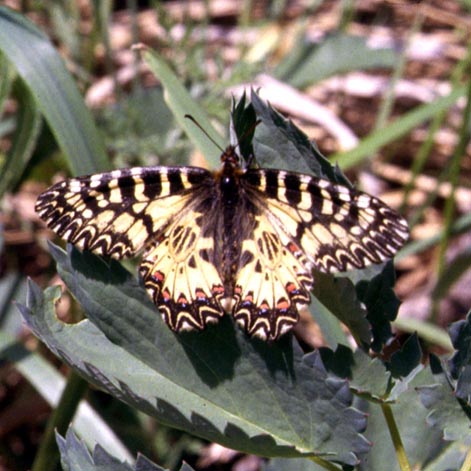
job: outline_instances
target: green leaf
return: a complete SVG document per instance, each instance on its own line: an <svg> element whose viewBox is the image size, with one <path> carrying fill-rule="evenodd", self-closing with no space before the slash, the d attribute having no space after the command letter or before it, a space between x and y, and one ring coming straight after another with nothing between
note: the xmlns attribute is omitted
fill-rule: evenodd
<svg viewBox="0 0 471 471"><path fill-rule="evenodd" d="M339 345L343 344L346 345L349 343L349 339L341 325L336 314L330 311L317 297L313 296L309 308L311 314L320 327L324 340L325 338L326 345L334 349Z"/></svg>
<svg viewBox="0 0 471 471"><path fill-rule="evenodd" d="M28 88L24 86L24 82L18 81L15 84L15 93L18 103L18 111L16 116L17 122L10 149L8 151L6 159L1 169L0 186L0 197L7 191L11 189L19 182L28 163L33 153L35 143L41 129L42 119L33 97Z"/></svg>
<svg viewBox="0 0 471 471"><path fill-rule="evenodd" d="M365 270L357 271L355 276L361 275L364 276L369 273L375 275L369 280L361 280L356 283L356 288L358 299L366 306L367 312L367 318L371 325L373 337L372 347L374 351L380 351L382 347L391 337L391 322L396 318L400 303L393 289L395 282L395 274L392 262L387 262L386 264L371 267Z"/></svg>
<svg viewBox="0 0 471 471"><path fill-rule="evenodd" d="M390 405L405 449L406 454L413 469L424 469L425 464L445 450L446 446L442 439L441 433L438 427L431 427L426 420L428 413L427 409L421 404L416 388L433 380L429 369L423 369L412 380L407 391L403 392L398 400ZM400 471L397 459L396 451L392 443L389 430L385 425L385 420L380 405L370 402L361 407L369 416L366 435L373 443L371 451L362 463L361 471L374 471L386 469L390 471ZM453 468L441 467L443 468L431 468L435 471ZM372 380L377 372L373 369L370 374Z"/></svg>
<svg viewBox="0 0 471 471"><path fill-rule="evenodd" d="M391 377L385 366L379 358L372 358L362 351L358 349L354 355L354 366L352 367L351 380L350 384L353 391L357 394L371 401L383 402L388 400L387 396Z"/></svg>
<svg viewBox="0 0 471 471"><path fill-rule="evenodd" d="M192 98L166 62L155 52L144 48L142 54L143 58L149 66L151 70L161 82L165 92L164 96L169 107L172 111L181 128L183 128L190 139L205 157L211 166L218 166L220 162L219 158L222 150L226 147L224 141L212 126L211 122L205 112ZM216 141L216 145L191 121L184 116L191 115L206 132Z"/></svg>
<svg viewBox="0 0 471 471"><path fill-rule="evenodd" d="M462 440L464 441L448 442L440 444L434 449L435 453L431 453L432 459L426 461L426 465L421 468L422 471L453 470L463 470L462 466L468 452L471 447L471 440ZM430 449L429 442L426 442L426 447Z"/></svg>
<svg viewBox="0 0 471 471"><path fill-rule="evenodd" d="M371 344L371 327L366 317L367 312L364 306L358 298L354 285L351 280L345 277L336 277L319 272L315 274L315 282L313 290L313 294L317 299L325 307L338 319L347 326L358 344L366 347Z"/></svg>
<svg viewBox="0 0 471 471"><path fill-rule="evenodd" d="M15 76L16 75L13 68L3 53L0 53L0 112L4 111L6 103L11 91Z"/></svg>
<svg viewBox="0 0 471 471"><path fill-rule="evenodd" d="M398 59L397 54L393 49L373 49L368 46L365 38L339 32L327 36L320 44L299 41L295 48L295 60L291 59L291 53L274 71L275 76L281 80L288 82L294 87L302 88L320 81L331 76L355 70L367 69L377 67L394 67Z"/></svg>
<svg viewBox="0 0 471 471"><path fill-rule="evenodd" d="M421 353L416 337L412 336L405 343L401 350L392 354L392 366L378 358L373 358L358 348L353 355L351 349L341 345L334 351L324 347L319 350L324 364L327 370L343 378L348 378L351 390L359 396L370 401L380 403L389 403L398 399L401 394L408 390L410 384L423 369L417 352ZM402 376L398 377L401 372Z"/></svg>
<svg viewBox="0 0 471 471"><path fill-rule="evenodd" d="M254 134L257 126L257 118L254 107L250 102L246 105L246 94L244 93L238 102L233 102L231 117L231 128L234 132L234 134L231 138L231 145L237 146L241 156L242 156L247 163L250 163L251 158L254 156L253 141Z"/></svg>
<svg viewBox="0 0 471 471"><path fill-rule="evenodd" d="M78 439L73 432L69 429L66 435L66 440L60 435L56 433L56 439L61 456L61 463L64 471L73 471L77 470L90 471L94 470L94 465L93 460L86 446L80 441ZM128 467L125 468L121 467L122 471L131 469ZM116 468L119 471L119 467Z"/></svg>
<svg viewBox="0 0 471 471"><path fill-rule="evenodd" d="M3 6L0 9L0 49L14 66L18 74L29 89L36 102L37 106L47 121L74 174L94 173L111 168L103 144L90 113L85 106L76 86L60 57L48 39L25 17Z"/></svg>
<svg viewBox="0 0 471 471"><path fill-rule="evenodd" d="M92 456L83 442L78 439L70 428L64 439L60 434L56 434L56 438L61 456L61 461L64 471L167 471L142 455L138 455L137 459L134 466L120 460L113 456L106 450L99 445L95 446ZM184 464L179 471L194 471L190 466Z"/></svg>
<svg viewBox="0 0 471 471"><path fill-rule="evenodd" d="M414 334L408 338L399 351L394 352L391 356L390 363L390 370L393 377L398 378L404 378L410 375L411 372L421 363L422 353L417 335Z"/></svg>
<svg viewBox="0 0 471 471"><path fill-rule="evenodd" d="M352 187L345 176L325 158L303 132L290 121L285 119L282 115L261 100L256 92L252 91L251 101L257 117L262 122L256 129L253 145L256 159L261 167L278 168L310 174Z"/></svg>
<svg viewBox="0 0 471 471"><path fill-rule="evenodd" d="M47 289L44 297L33 284L30 290L27 306L22 308L23 315L35 334L47 344L49 348L94 384L166 424L241 451L268 456L300 456L304 454L318 455L330 460L353 464L357 460L356 456L369 448L359 432L365 425L364 417L350 407L351 396L344 381L326 373L319 358L304 357L297 345L288 335L272 346L255 339L250 341L226 316L218 325L201 332L176 335L166 327L145 293L130 274L114 261L108 263L90 254L72 250L69 257L59 248L51 248L62 278L83 307L89 319L74 325L63 324L54 317L54 304L58 295Z"/></svg>
<svg viewBox="0 0 471 471"><path fill-rule="evenodd" d="M433 378L425 385L418 388L422 404L430 411L427 417L427 422L432 426L438 427L443 433L443 439L449 441L460 440L458 441L471 440L471 408L458 398L457 398L449 377L444 369L437 371L438 367L438 360L433 360L431 356L431 365L435 365ZM445 363L442 363L441 367L445 367Z"/></svg>
<svg viewBox="0 0 471 471"><path fill-rule="evenodd" d="M456 352L450 360L449 363L450 372L453 379L457 380L456 389L455 393L457 397L464 401L469 405L471 404L471 311L467 316L466 320L457 321L450 326L449 332L451 340Z"/></svg>

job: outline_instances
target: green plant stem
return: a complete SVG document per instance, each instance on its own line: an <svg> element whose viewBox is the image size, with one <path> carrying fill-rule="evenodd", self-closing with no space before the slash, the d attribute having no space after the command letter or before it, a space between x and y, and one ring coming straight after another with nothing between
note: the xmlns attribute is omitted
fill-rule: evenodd
<svg viewBox="0 0 471 471"><path fill-rule="evenodd" d="M387 127L387 121L391 115L395 99L395 93L396 85L403 76L407 58L407 50L413 36L419 31L423 21L423 16L419 13L416 17L413 25L408 34L408 37L397 62L385 93L381 102L379 112L377 116L374 131L378 131Z"/></svg>
<svg viewBox="0 0 471 471"><path fill-rule="evenodd" d="M391 405L382 403L381 408L387 424L393 443L396 453L397 458L401 471L411 471L411 467L404 449L398 428L392 412Z"/></svg>
<svg viewBox="0 0 471 471"><path fill-rule="evenodd" d="M442 109L433 119L429 129L428 135L420 147L413 161L411 171L412 177L405 187L404 195L400 210L401 214L409 206L408 201L411 192L415 185L415 179L421 172L425 165L435 143L435 135L441 127L447 116L448 109ZM423 214L427 208L431 207L437 196L439 185L448 178L448 169L444 169L440 174L434 190L430 192L425 201L412 217L409 218L409 227L414 227L417 222L422 218ZM452 89L456 88L462 81L466 71L465 61L460 61L452 72Z"/></svg>
<svg viewBox="0 0 471 471"><path fill-rule="evenodd" d="M471 114L471 80L468 80L467 89L467 99L465 109L463 113L461 126L459 136L459 140L452 157L450 164L450 175L451 193L445 202L444 213L444 228L439 249L438 268L438 278L442 274L445 268L446 260L446 253L452 232L453 219L455 214L455 193L458 182L462 158L466 155L466 148L470 139L469 125ZM432 304L431 321L434 322L438 314L438 310L440 299L436 299ZM471 64L471 41L468 50L467 60L468 66Z"/></svg>
<svg viewBox="0 0 471 471"><path fill-rule="evenodd" d="M76 412L78 406L88 386L87 382L74 372L71 371L57 407L50 416L48 423L31 471L49 471L54 469L59 461L59 451L56 444L55 435L56 431L64 436Z"/></svg>
<svg viewBox="0 0 471 471"><path fill-rule="evenodd" d="M463 463L460 469L460 471L471 471L471 449L470 449L467 454Z"/></svg>

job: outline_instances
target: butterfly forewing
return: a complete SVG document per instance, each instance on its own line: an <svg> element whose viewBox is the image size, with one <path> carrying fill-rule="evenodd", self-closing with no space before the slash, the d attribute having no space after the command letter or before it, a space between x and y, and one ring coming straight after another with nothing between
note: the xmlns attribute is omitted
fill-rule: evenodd
<svg viewBox="0 0 471 471"><path fill-rule="evenodd" d="M308 260L311 267L324 272L332 272L363 268L373 263L379 263L392 257L408 238L408 230L406 221L378 199L363 193L307 175L268 169L246 171L246 180L248 185L260 194L260 199L265 206L267 217L274 226L285 232L300 249Z"/></svg>
<svg viewBox="0 0 471 471"><path fill-rule="evenodd" d="M83 249L89 250L100 255L107 255L118 259L135 255L177 214L186 206L191 199L192 191L213 181L210 173L204 169L191 167L149 167L118 170L111 172L69 179L55 184L39 196L36 205L36 211L52 230L65 240Z"/></svg>

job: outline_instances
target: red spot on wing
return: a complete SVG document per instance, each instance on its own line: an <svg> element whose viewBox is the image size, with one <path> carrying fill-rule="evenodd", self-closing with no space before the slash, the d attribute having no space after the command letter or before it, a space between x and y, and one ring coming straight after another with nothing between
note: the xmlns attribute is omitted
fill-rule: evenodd
<svg viewBox="0 0 471 471"><path fill-rule="evenodd" d="M165 279L165 275L161 272L159 271L155 271L152 275L152 276L157 282L161 283Z"/></svg>
<svg viewBox="0 0 471 471"><path fill-rule="evenodd" d="M292 282L288 282L286 286L286 289L289 294L291 294L297 290L296 285Z"/></svg>
<svg viewBox="0 0 471 471"><path fill-rule="evenodd" d="M201 300L202 299L207 299L207 296L205 292L200 288L196 288L195 293L196 298Z"/></svg>
<svg viewBox="0 0 471 471"><path fill-rule="evenodd" d="M163 297L165 301L167 301L171 299L171 296L168 290L169 289L164 289L162 292L162 297Z"/></svg>
<svg viewBox="0 0 471 471"><path fill-rule="evenodd" d="M293 242L289 242L287 246L288 250L293 254L299 253L300 252L300 248L294 243Z"/></svg>
<svg viewBox="0 0 471 471"><path fill-rule="evenodd" d="M211 290L213 295L220 295L224 294L225 291L223 286L221 285L214 285Z"/></svg>
<svg viewBox="0 0 471 471"><path fill-rule="evenodd" d="M277 303L276 308L280 310L285 310L289 308L290 306L290 304L285 298L281 298Z"/></svg>

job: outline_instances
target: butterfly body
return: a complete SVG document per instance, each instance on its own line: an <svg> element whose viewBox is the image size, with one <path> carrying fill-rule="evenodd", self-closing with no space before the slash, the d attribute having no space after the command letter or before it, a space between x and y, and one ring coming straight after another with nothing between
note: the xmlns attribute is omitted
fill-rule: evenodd
<svg viewBox="0 0 471 471"><path fill-rule="evenodd" d="M112 172L70 179L54 185L40 196L36 205L37 212L59 236L83 249L120 259L145 250L139 271L147 291L170 328L175 331L202 329L209 323L216 322L227 310L249 334L273 341L294 327L299 317L299 305L310 303L310 290L314 284L313 269L325 272L343 271L381 262L393 256L408 237L407 224L400 216L376 198L312 176L273 169L241 168L235 149L230 145L221 156L222 168L215 172L196 167L148 167L117 170Z"/></svg>

